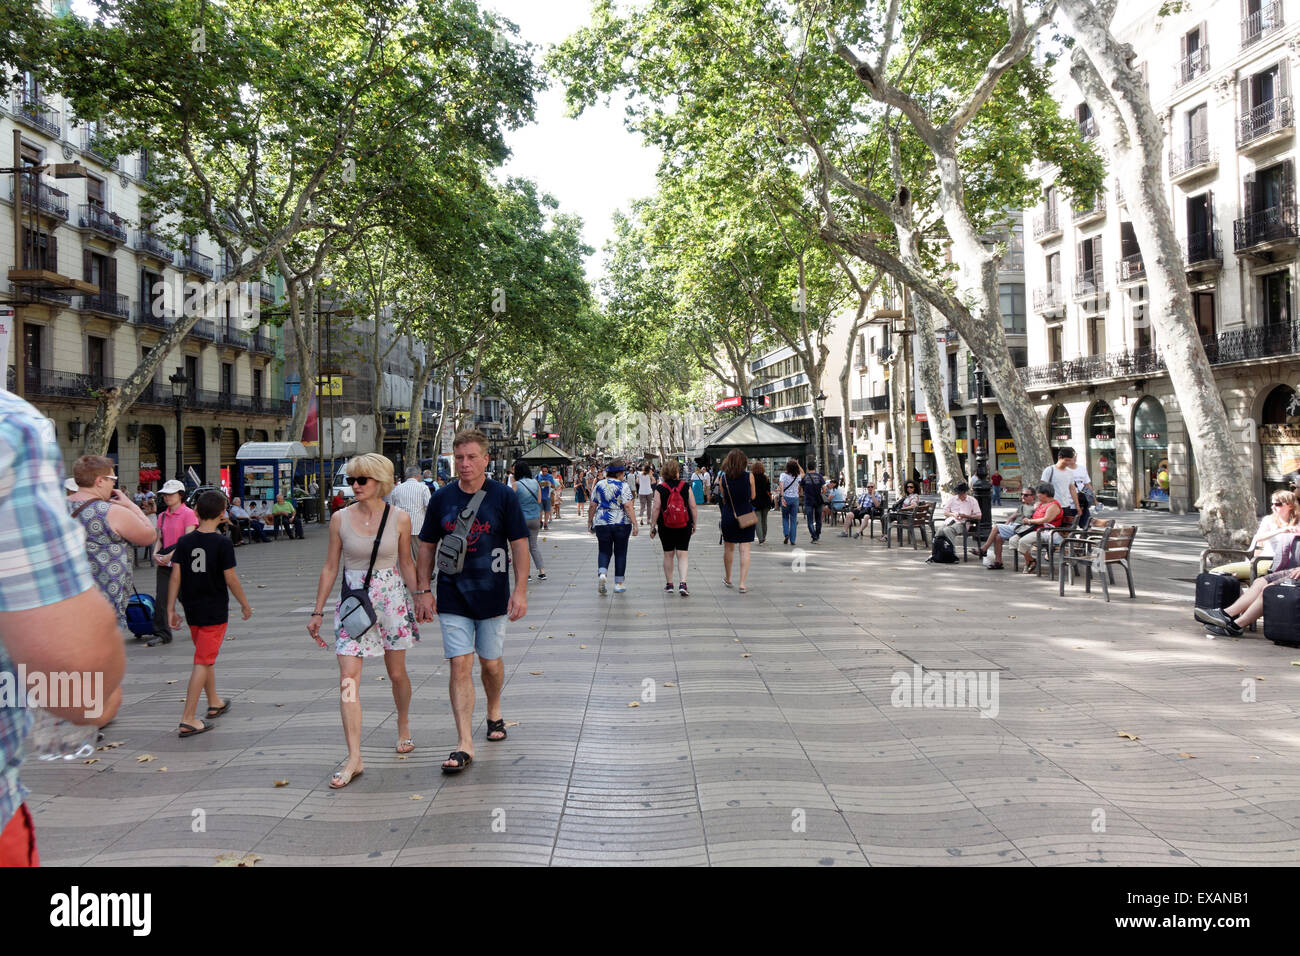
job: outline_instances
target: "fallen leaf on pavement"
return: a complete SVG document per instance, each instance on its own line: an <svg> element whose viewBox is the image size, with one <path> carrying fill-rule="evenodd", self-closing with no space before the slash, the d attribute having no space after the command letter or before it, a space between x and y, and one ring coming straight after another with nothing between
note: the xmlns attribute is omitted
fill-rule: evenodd
<svg viewBox="0 0 1300 956"><path fill-rule="evenodd" d="M1117 731L1117 736L1125 738L1134 741L1138 740L1140 738L1138 736L1122 731Z"/></svg>
<svg viewBox="0 0 1300 956"><path fill-rule="evenodd" d="M665 687L676 687L676 684L672 682L664 682L663 685Z"/></svg>
<svg viewBox="0 0 1300 956"><path fill-rule="evenodd" d="M416 794L410 796L409 800L416 801L423 799L422 795Z"/></svg>
<svg viewBox="0 0 1300 956"><path fill-rule="evenodd" d="M273 706L280 707L282 707L286 705L282 703L278 703Z"/></svg>
<svg viewBox="0 0 1300 956"><path fill-rule="evenodd" d="M1262 676L1258 676L1254 679L1262 681L1266 678Z"/></svg>
<svg viewBox="0 0 1300 956"><path fill-rule="evenodd" d="M532 630L536 630L536 625L529 625L529 629Z"/></svg>
<svg viewBox="0 0 1300 956"><path fill-rule="evenodd" d="M1196 759L1196 755L1189 753L1181 752L1177 755L1181 758L1192 759Z"/></svg>
<svg viewBox="0 0 1300 956"><path fill-rule="evenodd" d="M124 743L124 741L112 741L96 748L97 751L104 751L112 749L115 749Z"/></svg>
<svg viewBox="0 0 1300 956"><path fill-rule="evenodd" d="M267 588L268 586L264 584L256 584L257 588L262 589Z"/></svg>
<svg viewBox="0 0 1300 956"><path fill-rule="evenodd" d="M636 612L636 617L641 617L646 616L646 612Z"/></svg>
<svg viewBox="0 0 1300 956"><path fill-rule="evenodd" d="M796 605L797 607L801 607L805 606L801 603L800 603Z"/></svg>
<svg viewBox="0 0 1300 956"><path fill-rule="evenodd" d="M640 703L636 701L632 701L626 705L630 708L635 708L640 706Z"/></svg>
<svg viewBox="0 0 1300 956"><path fill-rule="evenodd" d="M94 764L100 762L100 758L91 758L89 759L83 760L83 763L89 765Z"/></svg>
<svg viewBox="0 0 1300 956"><path fill-rule="evenodd" d="M142 763L154 761L157 758L151 754L144 754L136 757L136 761Z"/></svg>
<svg viewBox="0 0 1300 956"><path fill-rule="evenodd" d="M748 658L752 656L752 655L748 653L744 653L740 656L743 658Z"/></svg>
<svg viewBox="0 0 1300 956"><path fill-rule="evenodd" d="M505 724L506 727L511 727L520 725L518 721L507 721Z"/></svg>
<svg viewBox="0 0 1300 956"><path fill-rule="evenodd" d="M544 674L544 672L542 671L535 671L533 672L528 672L533 676L540 676Z"/></svg>
<svg viewBox="0 0 1300 956"><path fill-rule="evenodd" d="M400 754L396 756L398 760L405 760L409 758L409 754Z"/></svg>
<svg viewBox="0 0 1300 956"><path fill-rule="evenodd" d="M274 781L274 787L279 788L289 786L290 781L286 779L284 780L278 780Z"/></svg>
<svg viewBox="0 0 1300 956"><path fill-rule="evenodd" d="M568 631L567 636L576 636L576 632L569 632Z"/></svg>
<svg viewBox="0 0 1300 956"><path fill-rule="evenodd" d="M251 867L262 858L254 853L241 854L237 852L223 853L217 857L215 866L222 867Z"/></svg>
<svg viewBox="0 0 1300 956"><path fill-rule="evenodd" d="M386 677L382 676L375 677L376 681L385 681Z"/></svg>
<svg viewBox="0 0 1300 956"><path fill-rule="evenodd" d="M163 768L158 768L156 772L166 772L167 768L165 767L161 767Z"/></svg>
<svg viewBox="0 0 1300 956"><path fill-rule="evenodd" d="M178 680L169 680L165 682L170 685L170 684L174 684L178 682Z"/></svg>

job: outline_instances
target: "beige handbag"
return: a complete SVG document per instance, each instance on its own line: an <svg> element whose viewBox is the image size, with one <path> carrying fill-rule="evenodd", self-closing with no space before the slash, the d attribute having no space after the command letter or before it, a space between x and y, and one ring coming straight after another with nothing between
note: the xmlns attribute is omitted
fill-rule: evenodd
<svg viewBox="0 0 1300 956"><path fill-rule="evenodd" d="M751 508L750 512L743 514L737 514L735 511L734 503L731 499L728 480L724 475L723 482L723 489L727 496L729 505L732 509L737 524L740 528L745 529L753 527L757 524L757 513Z"/></svg>

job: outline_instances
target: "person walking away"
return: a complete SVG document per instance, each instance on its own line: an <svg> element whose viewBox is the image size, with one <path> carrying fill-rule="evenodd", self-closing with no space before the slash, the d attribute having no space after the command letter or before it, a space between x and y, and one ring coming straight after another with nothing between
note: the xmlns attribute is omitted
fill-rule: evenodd
<svg viewBox="0 0 1300 956"><path fill-rule="evenodd" d="M537 480L542 493L541 506L541 530L548 530L551 518L551 495L556 483L548 466L543 465Z"/></svg>
<svg viewBox="0 0 1300 956"><path fill-rule="evenodd" d="M63 460L51 421L26 402L0 389L0 497L0 601L0 673L12 680L25 668L28 674L83 673L102 675L102 687L92 708L88 699L66 706L45 708L53 718L88 728L90 733L114 718L120 705L126 657L115 611L93 580L82 529L68 514L61 478ZM39 866L36 834L19 773L25 756L40 756L41 737L29 734L39 711L19 704L13 695L0 695L0 867Z"/></svg>
<svg viewBox="0 0 1300 956"><path fill-rule="evenodd" d="M770 480L766 475L763 463L757 460L752 463L750 470L754 477L755 496L754 501L754 508L758 516L756 531L758 545L764 544L767 534L767 524L768 514L773 506L773 499Z"/></svg>
<svg viewBox="0 0 1300 956"><path fill-rule="evenodd" d="M732 449L726 457L720 470L720 498L721 529L724 542L724 586L732 587L732 571L735 554L739 550L739 592L743 594L747 591L746 583L757 520L754 507L755 489L754 476L747 471L748 459L740 449Z"/></svg>
<svg viewBox="0 0 1300 956"><path fill-rule="evenodd" d="M508 739L500 702L505 673L503 651L507 620L518 621L527 612L527 580L529 572L528 528L517 496L500 483L485 478L489 441L479 429L458 432L452 442L458 481L449 481L432 499L420 537L417 606L421 620L432 621L436 614L441 628L445 656L450 662L449 692L458 736L457 747L442 764L443 773L460 773L473 761L472 719L474 706L473 661L477 652L487 704L487 741L498 742ZM436 555L447 538L442 564L457 563L449 558L455 551L464 557L460 571L439 571L436 596L429 591ZM460 514L477 505L477 511L464 527L478 529L472 534L461 527ZM514 588L509 584L509 564L514 567Z"/></svg>
<svg viewBox="0 0 1300 956"><path fill-rule="evenodd" d="M676 460L670 459L664 463L661 481L655 486L650 519L652 538L658 536L664 552L663 564L666 581L665 593L672 595L674 588L673 566L675 560L678 570L678 590L682 598L689 597L687 581L690 541L698 526L698 514L697 505L687 483L680 479L680 466Z"/></svg>
<svg viewBox="0 0 1300 956"><path fill-rule="evenodd" d="M992 504L995 506L1001 506L1001 500L1003 476L996 469L990 478L992 489Z"/></svg>
<svg viewBox="0 0 1300 956"><path fill-rule="evenodd" d="M636 535L638 531L632 488L620 478L626 470L621 462L611 462L606 469L607 477L595 485L588 513L588 530L596 535L598 542L598 594L605 595L607 588L607 578L611 557L614 563L615 593L621 593L626 590L624 583L629 535Z"/></svg>
<svg viewBox="0 0 1300 956"><path fill-rule="evenodd" d="M1054 497L1066 518L1077 518L1080 512L1078 491L1075 482L1076 463L1075 450L1070 446L1058 448L1056 464L1047 466L1040 477L1040 482L1050 484L1054 490Z"/></svg>
<svg viewBox="0 0 1300 956"><path fill-rule="evenodd" d="M797 536L799 511L800 481L804 473L802 468L794 458L788 460L786 467L779 480L780 488L784 544L795 545Z"/></svg>
<svg viewBox="0 0 1300 956"><path fill-rule="evenodd" d="M72 518L80 523L86 534L86 551L94 581L116 611L120 627L126 629L126 608L133 591L132 568L133 546L143 547L153 543L156 533L149 519L131 499L115 487L116 478L114 461L106 457L86 455L74 462L73 473L78 489L77 493L65 499Z"/></svg>
<svg viewBox="0 0 1300 956"><path fill-rule="evenodd" d="M178 736L185 739L211 730L213 720L229 711L231 701L217 697L215 663L227 630L229 593L233 592L240 606L243 620L248 620L253 612L237 575L233 543L217 530L226 513L226 498L220 491L210 490L201 493L196 501L196 512L200 522L197 530L184 535L175 546L166 605L170 627L179 628L182 622L175 605L179 596L194 645L193 667L187 687L184 709L178 728ZM205 694L208 706L204 721L199 721L196 715L201 691Z"/></svg>
<svg viewBox="0 0 1300 956"><path fill-rule="evenodd" d="M156 576L154 635L145 645L150 647L171 643L173 638L166 609L165 597L170 585L172 550L181 537L197 529L199 523L196 513L183 503L184 484L177 479L166 481L161 490L164 508L157 518L158 534L155 549L154 560L157 565Z"/></svg>
<svg viewBox="0 0 1300 956"><path fill-rule="evenodd" d="M409 718L411 684L406 665L406 652L420 641L412 595L418 596L416 567L411 557L409 514L386 504L383 499L394 489L393 465L387 457L372 452L351 458L346 465L346 480L355 493L355 504L331 516L327 557L320 575L313 611L306 630L319 647L329 646L321 636L325 602L342 567L344 590L362 591L369 597L374 624L359 633L351 633L341 614L341 600L334 613L334 648L340 675L340 711L348 755L341 768L332 775L329 785L333 790L345 787L365 770L361 752L362 712L359 692L364 659L383 656L396 710L397 736L396 752L403 755L415 749Z"/></svg>
<svg viewBox="0 0 1300 956"><path fill-rule="evenodd" d="M813 543L818 542L821 536L822 520L822 489L825 483L825 479L816 469L816 464L815 460L810 460L807 472L801 476L800 481L804 497L804 503L810 535Z"/></svg>
<svg viewBox="0 0 1300 956"><path fill-rule="evenodd" d="M528 545L532 561L536 566L539 580L547 580L538 542L540 525L541 501L541 491L538 481L532 478L529 465L521 461L516 461L513 468L513 476L515 480L515 493L520 505L528 531Z"/></svg>
<svg viewBox="0 0 1300 956"><path fill-rule="evenodd" d="M651 524L651 517L654 483L652 478L650 465L646 463L637 475L637 491L640 504L641 521L647 525Z"/></svg>
<svg viewBox="0 0 1300 956"><path fill-rule="evenodd" d="M405 512L409 517L412 529L422 528L426 512L432 493L421 477L421 470L416 466L410 466L405 469L405 480L395 487L389 497L389 503ZM413 561L418 553L418 545L413 533L411 541Z"/></svg>

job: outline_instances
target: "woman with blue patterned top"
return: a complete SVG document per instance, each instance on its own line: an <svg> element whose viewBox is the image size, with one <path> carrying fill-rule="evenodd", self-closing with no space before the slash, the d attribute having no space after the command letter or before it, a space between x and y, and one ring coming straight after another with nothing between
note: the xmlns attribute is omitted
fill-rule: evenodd
<svg viewBox="0 0 1300 956"><path fill-rule="evenodd" d="M588 516L588 528L598 537L598 593L605 595L607 587L607 576L611 555L614 561L615 593L625 592L624 580L629 536L638 534L637 518L634 508L632 487L620 479L626 469L622 463L613 462L606 468L607 476L593 487Z"/></svg>

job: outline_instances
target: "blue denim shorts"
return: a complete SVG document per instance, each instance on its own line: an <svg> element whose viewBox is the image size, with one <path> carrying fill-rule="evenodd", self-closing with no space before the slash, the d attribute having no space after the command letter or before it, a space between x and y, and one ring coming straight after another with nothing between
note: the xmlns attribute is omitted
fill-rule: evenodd
<svg viewBox="0 0 1300 956"><path fill-rule="evenodd" d="M502 657L508 616L504 615L478 620L453 614L438 614L440 624L445 658L450 658L476 653L482 660L496 660Z"/></svg>

